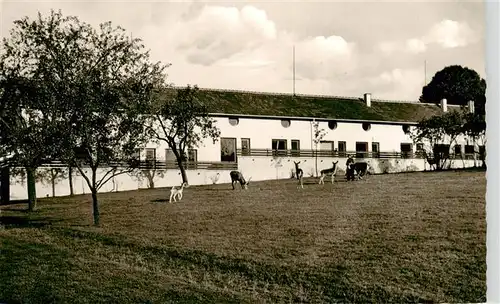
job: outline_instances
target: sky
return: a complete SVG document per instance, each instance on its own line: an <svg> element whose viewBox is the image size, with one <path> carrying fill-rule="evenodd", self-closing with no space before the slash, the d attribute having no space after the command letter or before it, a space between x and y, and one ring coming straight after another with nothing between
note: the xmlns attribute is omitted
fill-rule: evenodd
<svg viewBox="0 0 500 304"><path fill-rule="evenodd" d="M177 86L193 85L208 88L285 93L293 93L294 60L295 64L295 93L300 94L311 94L360 97L365 93L371 93L374 99L417 101L424 85L438 71L449 65L461 65L474 69L485 79L485 14L483 1L350 1L256 1L248 2L194 1L157 1L153 2L123 1L15 1L0 0L0 33L7 38L14 20L27 16L34 18L38 12L48 16L50 9L61 10L64 15L71 15L95 26L108 21L129 31L133 37L143 39L145 46L151 50L151 59L169 64L167 81Z"/></svg>

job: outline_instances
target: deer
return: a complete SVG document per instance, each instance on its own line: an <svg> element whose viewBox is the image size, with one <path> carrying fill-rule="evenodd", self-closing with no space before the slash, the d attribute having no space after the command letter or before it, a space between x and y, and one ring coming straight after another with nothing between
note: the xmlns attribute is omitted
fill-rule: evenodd
<svg viewBox="0 0 500 304"><path fill-rule="evenodd" d="M424 150L422 153L430 167L431 170L435 170L434 169L437 164L437 162L434 156L433 157L429 157L427 152Z"/></svg>
<svg viewBox="0 0 500 304"><path fill-rule="evenodd" d="M371 174L372 173L368 172L369 167L371 168L367 162L355 162L354 159L353 155L349 155L347 160L346 163L346 176L348 181L351 176L353 181L354 180L354 176L357 175L358 179L363 179L362 178L365 174L369 173ZM352 176L349 175L352 174Z"/></svg>
<svg viewBox="0 0 500 304"><path fill-rule="evenodd" d="M303 179L302 181L303 175L303 170L299 168L300 161L298 162L296 162L294 161L296 173L296 177L299 181L299 184L302 189L303 189ZM297 188L299 187L298 185Z"/></svg>
<svg viewBox="0 0 500 304"><path fill-rule="evenodd" d="M170 197L169 202L172 203L172 199L175 201L173 202L177 202L177 198L180 201L182 199L183 195L183 189L188 185L184 181L180 187L181 188L172 187L170 191Z"/></svg>
<svg viewBox="0 0 500 304"><path fill-rule="evenodd" d="M237 171L231 171L230 174L232 185L233 190L235 190L234 182L239 182L242 188L243 189L247 189L250 181L252 177L249 177L248 181L247 182L241 172Z"/></svg>
<svg viewBox="0 0 500 304"><path fill-rule="evenodd" d="M331 174L331 181L333 185L334 183L334 178L336 174L338 166L337 165L339 161L335 162L332 162L333 166L333 167L321 170L320 173L321 175L319 180L319 184L324 184L324 178L329 174Z"/></svg>

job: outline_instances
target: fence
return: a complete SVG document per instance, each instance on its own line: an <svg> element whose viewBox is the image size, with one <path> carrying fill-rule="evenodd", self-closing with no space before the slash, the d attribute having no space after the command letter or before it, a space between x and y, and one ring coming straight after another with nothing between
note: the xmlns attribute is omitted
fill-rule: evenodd
<svg viewBox="0 0 500 304"><path fill-rule="evenodd" d="M262 156L273 157L277 156L288 157L303 157L307 158L314 157L339 157L341 158L350 156L354 156L357 158L367 158L390 159L424 159L426 158L424 153L420 151L414 152L374 152L352 151L313 150L287 150L265 149L238 149L236 153L240 156ZM474 153L467 153L465 154L450 154L449 159L474 159ZM433 154L427 153L428 159L433 158Z"/></svg>
<svg viewBox="0 0 500 304"><path fill-rule="evenodd" d="M188 170L236 170L238 166L237 162L186 162L184 167ZM138 169L155 169L159 170L174 169L178 169L178 165L176 161L139 161L135 163L132 166ZM129 164L124 162L111 162L113 163L102 164L100 167L104 168L111 167L124 168L129 167ZM52 161L44 164L40 167L51 167L55 168L60 167L68 167L68 165L64 163L57 161Z"/></svg>

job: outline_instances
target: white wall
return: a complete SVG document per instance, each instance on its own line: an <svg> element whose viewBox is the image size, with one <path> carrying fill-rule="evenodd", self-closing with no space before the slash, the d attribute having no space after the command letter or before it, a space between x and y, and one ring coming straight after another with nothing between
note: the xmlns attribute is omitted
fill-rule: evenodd
<svg viewBox="0 0 500 304"><path fill-rule="evenodd" d="M299 139L301 149L308 150L312 148L312 121L306 121L292 120L289 128L283 128L280 119L239 118L239 124L235 126L230 125L228 118L217 117L217 125L221 131L221 137L237 138L237 148L241 148L241 138L251 138L251 149L272 149L271 145L272 139L287 139L287 149L291 149L291 139ZM372 124L369 131L363 130L361 122L337 122L337 129L330 130L327 122L319 122L321 128L327 132L323 140L334 141L334 146L338 149L338 141L345 141L347 145L347 151L355 151L355 142L368 142L368 151L371 151L371 142L379 142L381 152L400 152L400 143L412 143L410 136L404 133L402 125ZM251 176L253 180L258 180L290 178L292 169L294 169L293 161L301 161L300 167L304 170L304 175L307 177L314 173L314 158L301 158L285 157L281 158L244 156L238 156L239 169L247 179ZM366 159L376 173L410 171L420 171L430 167L422 159ZM211 184L213 178L219 177L218 183L229 183L230 179L228 170L187 170L188 178L191 185ZM146 187L146 180L140 181L128 174L124 174L107 183L100 192L132 190ZM220 140L214 144L208 137L198 148L198 161L202 162L206 161L215 162L220 161ZM181 183L180 173L178 169L168 169L163 177L156 177L155 187L170 187ZM11 199L27 199L27 189L26 185L11 177ZM318 160L318 170L331 167L331 161L338 161L340 170L345 170L345 158L335 158L325 157ZM76 175L73 182L75 194L89 193L89 189L81 175ZM156 148L156 158L161 161L165 159L165 151L168 147L164 141L158 144L150 143L144 148ZM37 197L52 196L52 185L37 182ZM68 179L57 183L56 188L56 196L69 195L69 188ZM474 161L453 160L452 168L470 167L474 165ZM462 145L468 141L462 137L457 140ZM343 177L340 172L338 176Z"/></svg>

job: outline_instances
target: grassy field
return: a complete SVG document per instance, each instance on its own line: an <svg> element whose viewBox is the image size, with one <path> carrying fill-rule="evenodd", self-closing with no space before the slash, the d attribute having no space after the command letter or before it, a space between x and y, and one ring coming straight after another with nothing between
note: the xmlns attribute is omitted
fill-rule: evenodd
<svg viewBox="0 0 500 304"><path fill-rule="evenodd" d="M441 172L368 176L366 180L319 185L316 180L306 180L304 190L297 190L295 180L269 181L251 183L248 191L232 190L230 185L193 186L186 189L181 203L167 204L168 188L104 194L100 195L101 211L101 227L91 227L91 197L86 195L71 198L41 199L38 211L30 215L24 212L25 205L2 206L1 220L4 228L0 230L0 302L17 303L239 303L397 302L486 302L486 244L485 201L486 181L484 172Z"/></svg>

